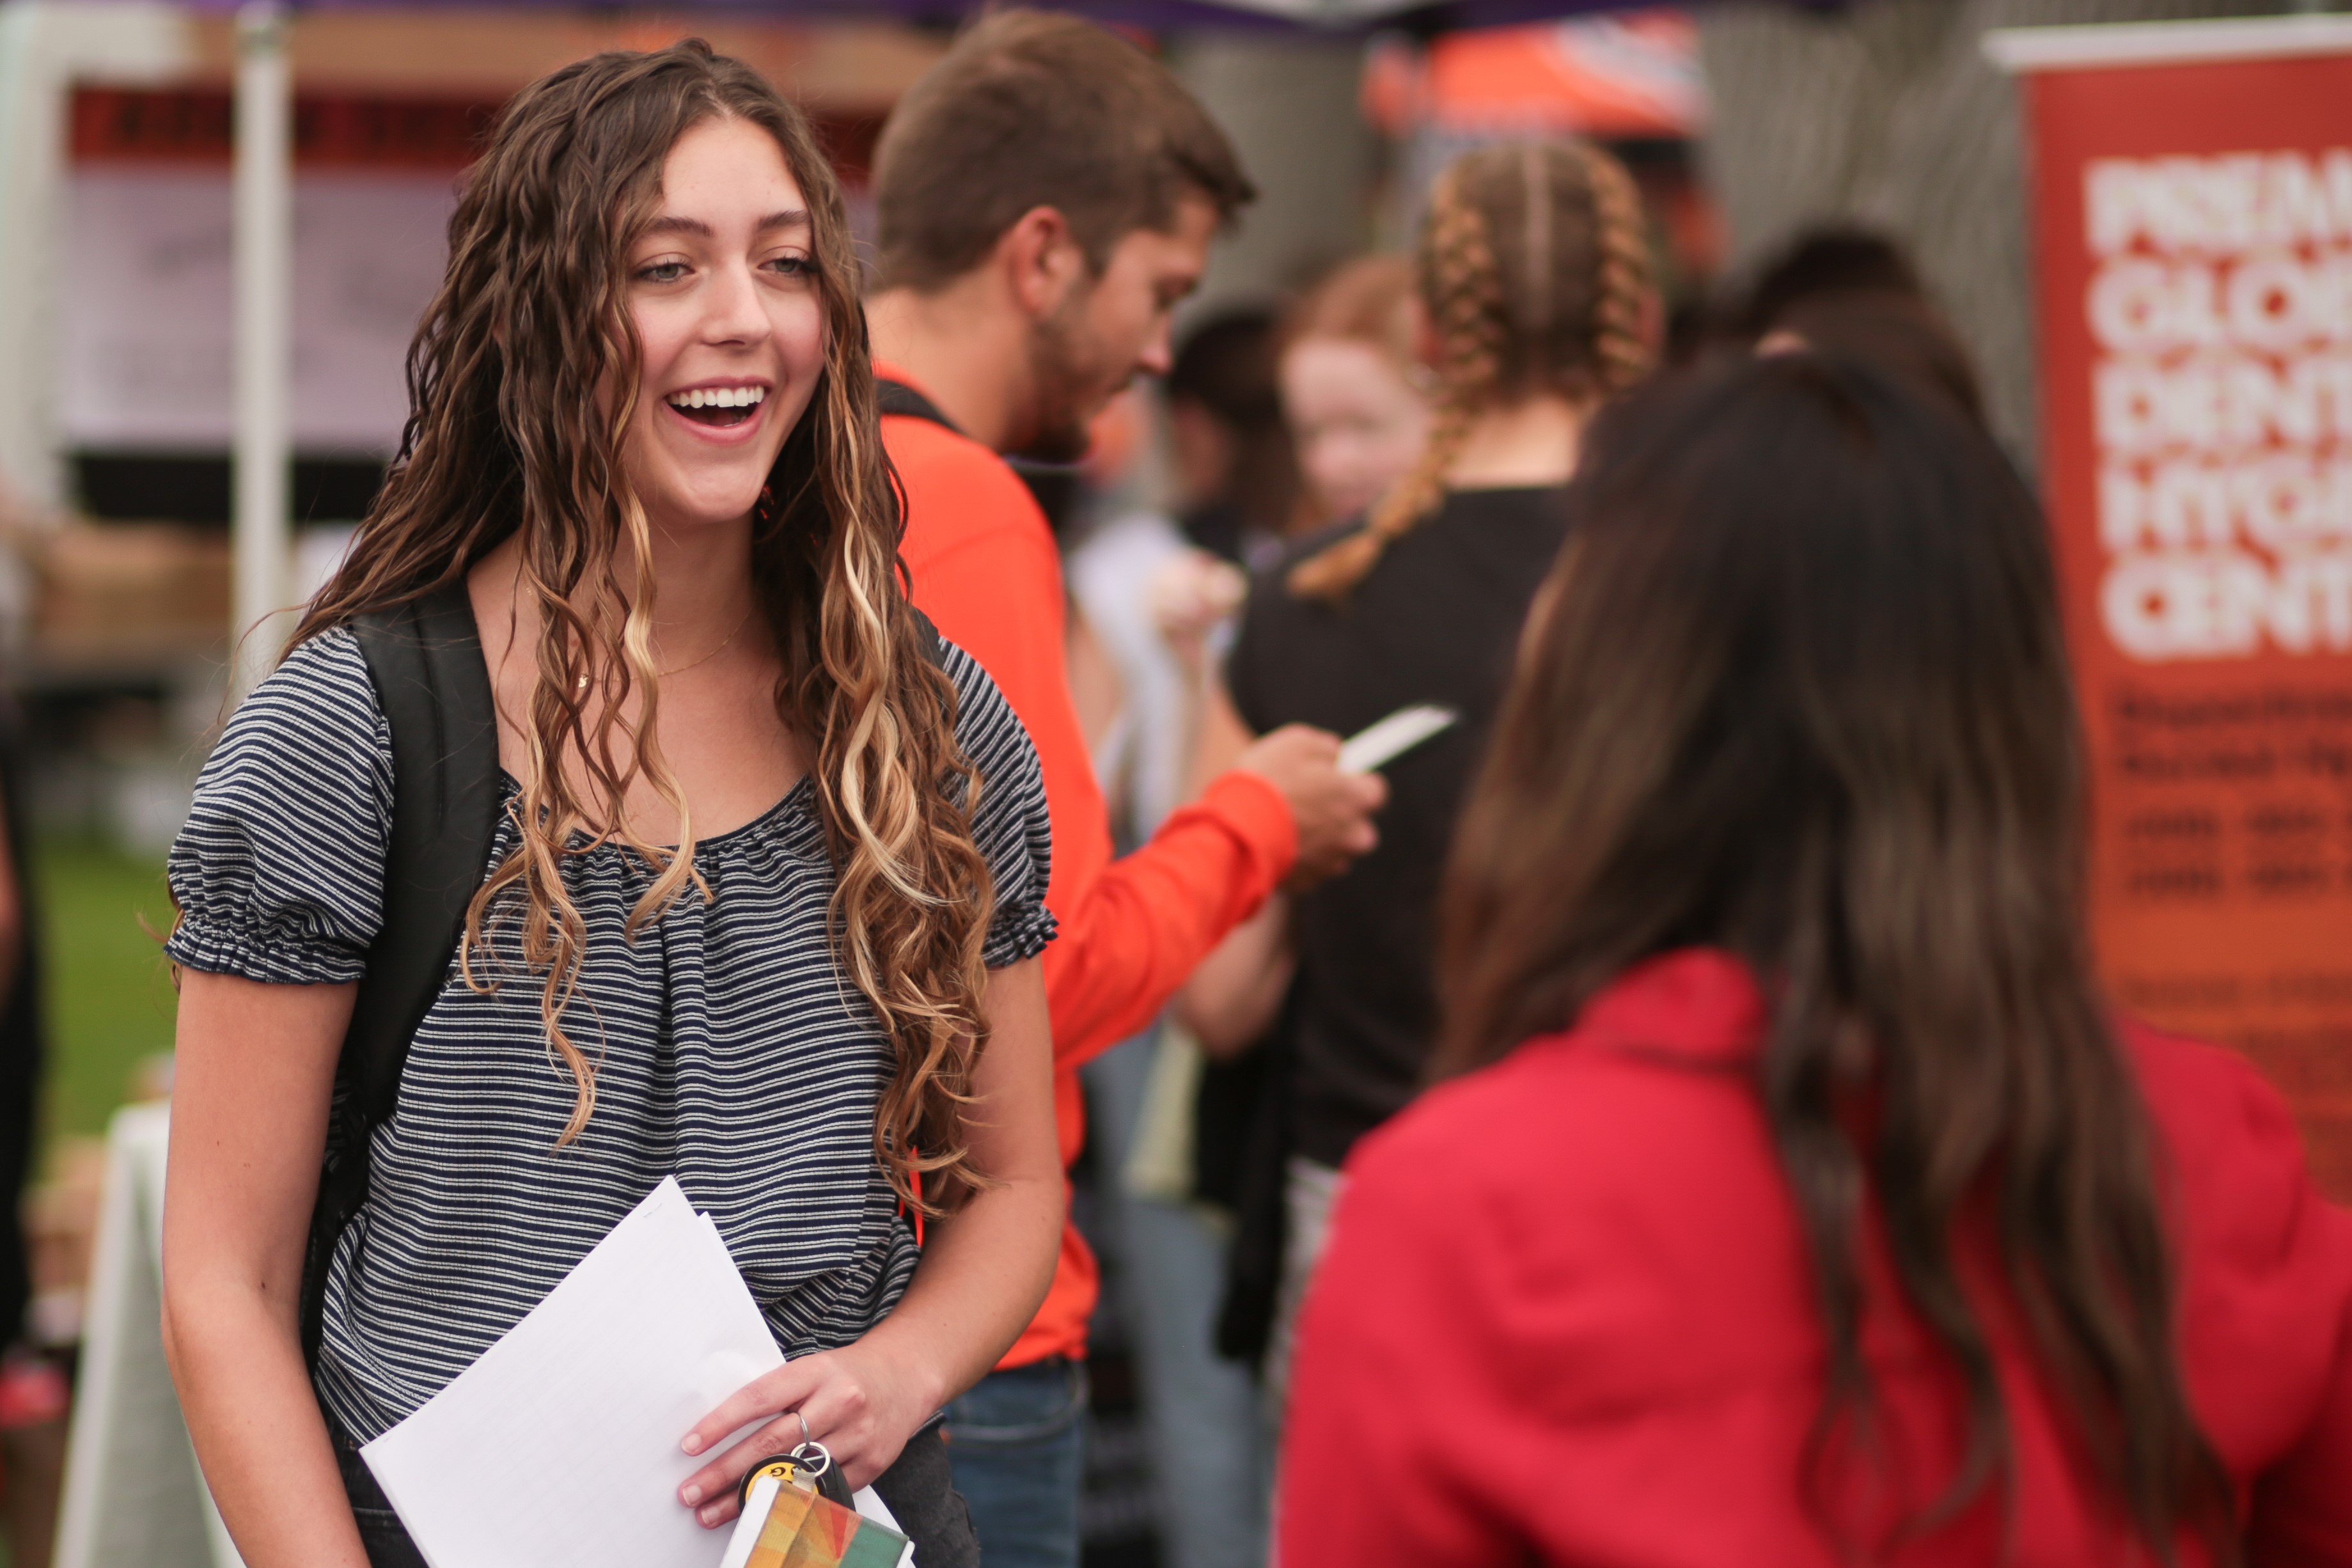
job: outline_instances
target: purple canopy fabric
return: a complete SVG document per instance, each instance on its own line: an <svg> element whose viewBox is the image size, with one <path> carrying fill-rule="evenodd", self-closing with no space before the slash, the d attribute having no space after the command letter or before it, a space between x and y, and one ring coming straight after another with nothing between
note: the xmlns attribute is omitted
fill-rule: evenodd
<svg viewBox="0 0 2352 1568"><path fill-rule="evenodd" d="M1160 30L1211 28L1345 34L1392 29L1425 34L1471 27L1529 22L1600 11L1631 9L1622 0L1033 0L1049 6L1109 22ZM713 13L871 18L879 12L910 21L952 25L981 7L983 0L692 0L693 9ZM293 10L352 9L383 5L468 6L478 0L289 0ZM198 10L234 11L240 0L190 0ZM579 0L500 0L500 5L576 5ZM1834 7L1842 0L1793 0L1811 8Z"/></svg>

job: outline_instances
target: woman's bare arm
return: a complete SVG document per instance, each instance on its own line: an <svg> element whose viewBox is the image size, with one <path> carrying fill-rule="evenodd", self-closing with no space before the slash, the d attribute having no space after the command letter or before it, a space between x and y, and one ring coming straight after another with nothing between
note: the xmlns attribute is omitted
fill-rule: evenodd
<svg viewBox="0 0 2352 1568"><path fill-rule="evenodd" d="M335 1068L357 985L287 985L188 971L182 981L163 1230L163 1342L198 1458L231 1536L248 1568L368 1568L299 1344L298 1313L309 1223L317 1190Z"/></svg>
<svg viewBox="0 0 2352 1568"><path fill-rule="evenodd" d="M1050 1037L1041 963L1034 959L992 972L985 1003L992 1036L974 1073L975 1101L964 1113L974 1163L993 1182L953 1216L929 1225L920 1263L907 1293L887 1319L849 1347L793 1361L734 1394L685 1436L686 1451L698 1454L748 1421L780 1415L691 1477L679 1494L707 1526L724 1523L735 1515L734 1484L755 1461L800 1443L798 1411L856 1486L865 1486L894 1461L907 1440L940 1407L988 1372L1032 1319L1051 1283L1063 1219L1066 1194L1054 1132Z"/></svg>
<svg viewBox="0 0 2352 1568"><path fill-rule="evenodd" d="M1175 1019L1192 1034L1208 1056L1229 1060L1262 1039L1273 1026L1297 969L1290 929L1290 896L1276 892L1255 916L1234 930L1204 958L1171 1002Z"/></svg>
<svg viewBox="0 0 2352 1568"><path fill-rule="evenodd" d="M1187 796L1197 796L1213 780L1235 764L1256 737L1239 715L1223 679L1213 674L1200 689L1198 715L1188 781Z"/></svg>

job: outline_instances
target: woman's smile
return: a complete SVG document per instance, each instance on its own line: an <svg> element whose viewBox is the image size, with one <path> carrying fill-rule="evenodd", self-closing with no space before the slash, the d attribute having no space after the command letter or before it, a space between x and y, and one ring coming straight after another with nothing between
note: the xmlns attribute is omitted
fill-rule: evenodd
<svg viewBox="0 0 2352 1568"><path fill-rule="evenodd" d="M764 384L722 384L671 392L665 399L668 405L694 424L730 429L756 418L768 395Z"/></svg>
<svg viewBox="0 0 2352 1568"><path fill-rule="evenodd" d="M765 383L725 381L709 383L669 392L662 400L669 418L699 440L731 446L759 438L770 404L770 388Z"/></svg>

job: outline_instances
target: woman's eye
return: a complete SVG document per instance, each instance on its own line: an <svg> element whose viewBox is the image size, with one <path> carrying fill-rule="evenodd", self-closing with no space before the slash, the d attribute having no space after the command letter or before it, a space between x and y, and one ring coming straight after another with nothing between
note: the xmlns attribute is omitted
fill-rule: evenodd
<svg viewBox="0 0 2352 1568"><path fill-rule="evenodd" d="M659 284L674 282L682 278L688 270L688 265L681 261L662 261L650 264L639 269L636 275L640 280Z"/></svg>
<svg viewBox="0 0 2352 1568"><path fill-rule="evenodd" d="M773 258L766 264L772 269L783 275L793 277L800 277L814 274L814 267L813 258L796 255L788 255Z"/></svg>

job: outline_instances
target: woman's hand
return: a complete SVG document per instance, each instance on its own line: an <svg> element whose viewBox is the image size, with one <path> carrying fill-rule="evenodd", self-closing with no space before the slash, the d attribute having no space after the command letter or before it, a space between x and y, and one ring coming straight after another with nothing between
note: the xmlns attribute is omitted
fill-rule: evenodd
<svg viewBox="0 0 2352 1568"><path fill-rule="evenodd" d="M1189 1030L1206 1056L1219 1061L1234 1059L1259 1043L1272 1028L1297 969L1291 930L1291 898L1279 890L1248 921L1234 929L1204 958L1171 1002L1174 1021Z"/></svg>
<svg viewBox="0 0 2352 1568"><path fill-rule="evenodd" d="M824 1444L854 1489L869 1483L894 1461L908 1438L939 1409L993 1367L1034 1315L1052 1279L1063 1219L1064 1183L1055 1139L1050 1037L1041 962L1034 958L992 972L983 1004L992 1035L975 1065L962 1126L975 1169L989 1182L953 1214L933 1218L909 1289L887 1316L852 1346L792 1362L749 1384L705 1417L682 1442L688 1454L700 1454L747 1422L776 1417L691 1477L677 1494L707 1527L726 1523L739 1511L733 1487L757 1460L799 1446L804 1415L809 1436Z"/></svg>
<svg viewBox="0 0 2352 1568"><path fill-rule="evenodd" d="M700 1454L748 1422L776 1416L694 1474L679 1489L680 1501L697 1509L698 1521L715 1528L736 1518L740 1479L762 1459L793 1451L806 1436L824 1445L853 1489L865 1487L894 1462L907 1441L947 1400L934 1380L921 1377L900 1358L868 1352L864 1342L793 1360L747 1384L703 1418L681 1444L688 1454Z"/></svg>
<svg viewBox="0 0 2352 1568"><path fill-rule="evenodd" d="M1146 597L1151 617L1163 640L1188 674L1197 678L1205 671L1209 634L1238 610L1247 595L1248 579L1237 567L1203 552L1192 550L1171 557L1154 571L1147 585Z"/></svg>

